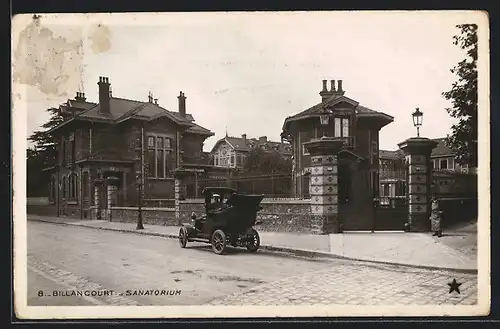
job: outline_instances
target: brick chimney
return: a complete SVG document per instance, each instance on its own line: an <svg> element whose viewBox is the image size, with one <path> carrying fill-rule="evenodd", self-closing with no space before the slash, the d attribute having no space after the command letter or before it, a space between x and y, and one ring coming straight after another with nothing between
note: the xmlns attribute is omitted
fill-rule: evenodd
<svg viewBox="0 0 500 329"><path fill-rule="evenodd" d="M103 114L110 114L110 87L109 78L107 77L99 77L99 83L98 81L99 91L99 112Z"/></svg>
<svg viewBox="0 0 500 329"><path fill-rule="evenodd" d="M345 93L342 88L342 80L338 80L338 86L336 89L335 84L335 80L330 80L330 90L327 89L327 80L323 80L323 88L319 93L322 99L322 103L334 97L342 96Z"/></svg>
<svg viewBox="0 0 500 329"><path fill-rule="evenodd" d="M260 137L259 138L259 143L267 143L267 136L262 136Z"/></svg>
<svg viewBox="0 0 500 329"><path fill-rule="evenodd" d="M242 134L243 143L246 145L247 143L247 135L246 134Z"/></svg>
<svg viewBox="0 0 500 329"><path fill-rule="evenodd" d="M323 87L319 94L320 94L323 103L329 99L334 96L334 92L330 90L330 92L327 88L327 80L323 80Z"/></svg>
<svg viewBox="0 0 500 329"><path fill-rule="evenodd" d="M86 100L85 94L81 92L77 92L75 98L76 101L81 102L85 102Z"/></svg>
<svg viewBox="0 0 500 329"><path fill-rule="evenodd" d="M343 81L342 80L338 80L338 87L337 94L342 95L344 95L345 91L343 89L343 84L342 86Z"/></svg>
<svg viewBox="0 0 500 329"><path fill-rule="evenodd" d="M178 97L178 111L181 117L185 118L186 116L186 98L183 92L181 90L180 93Z"/></svg>

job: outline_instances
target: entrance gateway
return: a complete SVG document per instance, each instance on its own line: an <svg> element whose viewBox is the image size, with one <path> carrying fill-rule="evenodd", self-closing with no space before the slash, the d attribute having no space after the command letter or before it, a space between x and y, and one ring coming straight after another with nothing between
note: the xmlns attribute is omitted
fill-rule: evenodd
<svg viewBox="0 0 500 329"><path fill-rule="evenodd" d="M344 149L341 140L330 137L323 137L303 144L311 155L311 171L309 191L311 196L311 208L314 231L319 234L338 233L345 231L428 231L428 217L429 185L431 180L429 166L430 153L435 146L428 138L411 138L399 144L405 155L405 165L406 197L381 203L378 193L378 173L369 170L365 160L352 152Z"/></svg>

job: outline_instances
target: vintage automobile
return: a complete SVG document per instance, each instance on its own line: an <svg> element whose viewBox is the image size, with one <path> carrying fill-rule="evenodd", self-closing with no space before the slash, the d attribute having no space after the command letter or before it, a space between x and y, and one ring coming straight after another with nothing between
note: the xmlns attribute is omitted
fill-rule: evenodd
<svg viewBox="0 0 500 329"><path fill-rule="evenodd" d="M194 213L190 216L195 223L183 223L179 233L179 242L181 247L185 248L187 243L192 241L210 243L212 247L213 252L220 255L224 253L227 246L241 247L245 247L251 252L257 251L260 245L260 238L258 233L253 227L255 223L258 211L262 209L260 203L264 196L262 195L251 195L239 194L235 189L220 187L207 187L201 192L205 199L205 214L198 218Z"/></svg>

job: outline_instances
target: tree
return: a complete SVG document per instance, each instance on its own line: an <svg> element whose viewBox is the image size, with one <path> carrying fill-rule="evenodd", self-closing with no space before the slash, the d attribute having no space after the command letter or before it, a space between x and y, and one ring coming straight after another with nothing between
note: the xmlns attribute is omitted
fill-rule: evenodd
<svg viewBox="0 0 500 329"><path fill-rule="evenodd" d="M46 110L51 114L49 120L41 126L42 130L35 131L27 140L33 142L33 145L27 149L27 192L28 196L42 196L46 194L48 176L41 173L42 169L56 164L57 154L54 136L48 132L64 121L57 108L50 108Z"/></svg>
<svg viewBox="0 0 500 329"><path fill-rule="evenodd" d="M457 81L452 84L451 90L443 93L444 98L451 101L452 107L446 109L451 117L458 119L458 123L451 126L452 133L448 135L445 141L447 146L455 152L457 164L466 164L472 167L477 167L478 158L477 153L478 124L477 119L477 65L478 49L477 28L477 24L463 24L456 27L460 29L460 34L454 36L454 45L456 45L466 52L467 57L450 70L452 73L457 75Z"/></svg>
<svg viewBox="0 0 500 329"><path fill-rule="evenodd" d="M260 148L256 148L251 150L244 162L243 167L243 171L247 172L260 173L291 173L292 167L291 160L285 158L276 151L267 152Z"/></svg>

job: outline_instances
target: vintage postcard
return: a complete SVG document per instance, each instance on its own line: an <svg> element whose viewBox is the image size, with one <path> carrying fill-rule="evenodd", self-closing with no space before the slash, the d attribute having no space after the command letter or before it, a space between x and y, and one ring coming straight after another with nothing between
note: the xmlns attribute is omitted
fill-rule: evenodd
<svg viewBox="0 0 500 329"><path fill-rule="evenodd" d="M305 317L355 316L466 316L490 314L489 76L489 21L486 13L470 11L228 12L182 13L41 14L14 16L12 29L14 245L15 314L22 319Z"/></svg>

